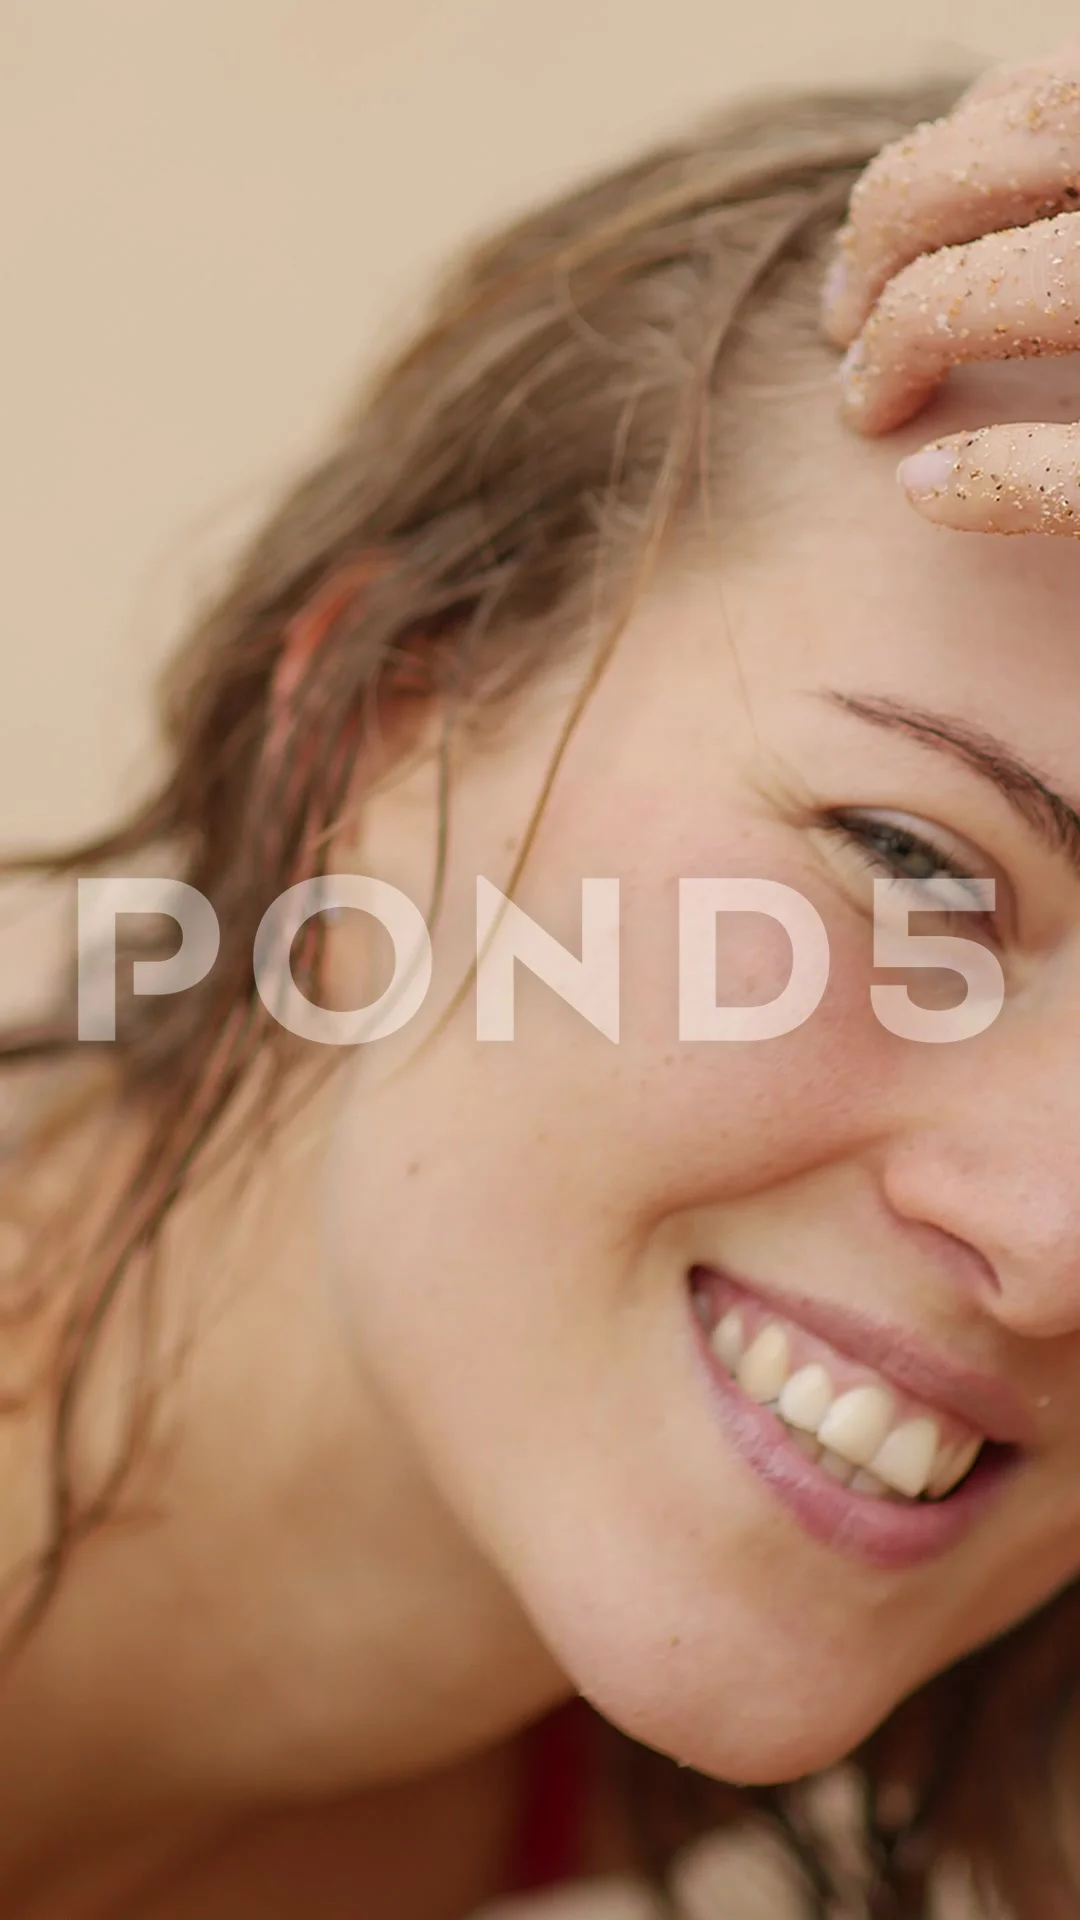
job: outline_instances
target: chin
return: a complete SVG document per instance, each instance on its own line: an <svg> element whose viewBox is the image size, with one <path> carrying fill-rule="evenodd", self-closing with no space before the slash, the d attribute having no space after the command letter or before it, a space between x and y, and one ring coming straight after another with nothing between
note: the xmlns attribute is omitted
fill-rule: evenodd
<svg viewBox="0 0 1080 1920"><path fill-rule="evenodd" d="M621 1688L606 1685L585 1690L602 1713L630 1737L707 1776L738 1786L764 1786L786 1784L837 1764L851 1755L891 1713L897 1701L882 1697L879 1687L847 1685L843 1696L808 1693L794 1701L786 1688L749 1683L745 1671L723 1673L706 1703L699 1687L673 1685L664 1699L628 1701Z"/></svg>
<svg viewBox="0 0 1080 1920"><path fill-rule="evenodd" d="M701 1758L689 1757L683 1761L709 1776L736 1786L757 1787L788 1784L847 1760L890 1712L892 1702L883 1710L855 1717L845 1711L832 1716L817 1714L806 1724L792 1717L781 1702L771 1711L759 1702L748 1704L745 1716L736 1720L737 1734L733 1739L701 1743Z"/></svg>
<svg viewBox="0 0 1080 1920"><path fill-rule="evenodd" d="M768 1620L766 1601L679 1608L649 1604L658 1598L639 1587L636 1603L599 1596L597 1580L587 1606L580 1591L568 1599L549 1641L573 1682L603 1716L631 1738L713 1778L736 1785L761 1786L787 1783L838 1763L858 1748L924 1678L913 1666L905 1671L835 1623L815 1622L810 1608L801 1628L789 1618Z"/></svg>

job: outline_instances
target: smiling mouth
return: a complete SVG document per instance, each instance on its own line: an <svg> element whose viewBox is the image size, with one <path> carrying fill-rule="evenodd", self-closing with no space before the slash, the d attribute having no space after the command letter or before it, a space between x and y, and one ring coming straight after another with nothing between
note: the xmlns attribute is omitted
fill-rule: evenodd
<svg viewBox="0 0 1080 1920"><path fill-rule="evenodd" d="M916 1396L882 1373L789 1317L754 1292L711 1268L694 1267L688 1276L691 1305L713 1378L719 1388L729 1435L757 1473L771 1483L812 1534L883 1564L900 1564L945 1548L975 1516L983 1501L1020 1457L1017 1446L999 1443L949 1409Z"/></svg>

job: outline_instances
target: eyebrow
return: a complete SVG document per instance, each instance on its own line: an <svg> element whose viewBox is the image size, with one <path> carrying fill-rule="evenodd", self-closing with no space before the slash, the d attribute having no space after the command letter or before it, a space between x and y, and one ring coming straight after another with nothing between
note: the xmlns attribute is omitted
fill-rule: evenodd
<svg viewBox="0 0 1080 1920"><path fill-rule="evenodd" d="M1080 874L1080 810L1053 789L1048 781L993 734L956 718L887 698L849 694L829 689L824 694L831 703L876 726L905 734L931 749L945 753L994 786L1011 807L1054 853L1063 854L1075 871Z"/></svg>

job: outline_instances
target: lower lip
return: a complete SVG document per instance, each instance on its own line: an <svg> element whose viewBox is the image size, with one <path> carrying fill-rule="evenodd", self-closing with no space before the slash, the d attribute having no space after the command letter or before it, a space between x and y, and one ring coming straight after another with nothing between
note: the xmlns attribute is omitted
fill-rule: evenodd
<svg viewBox="0 0 1080 1920"><path fill-rule="evenodd" d="M872 1496L855 1494L829 1477L799 1451L782 1422L771 1411L744 1395L712 1352L707 1335L690 1301L689 1305L697 1352L706 1370L707 1384L728 1440L751 1469L768 1485L811 1538L880 1569L907 1569L944 1554L975 1526L1016 1468L1016 1455L987 1445L971 1473L956 1492L940 1502L900 1504Z"/></svg>

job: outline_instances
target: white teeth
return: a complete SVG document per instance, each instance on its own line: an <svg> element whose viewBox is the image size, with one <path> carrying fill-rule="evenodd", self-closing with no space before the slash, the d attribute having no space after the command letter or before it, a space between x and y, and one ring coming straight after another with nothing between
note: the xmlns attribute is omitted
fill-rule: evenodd
<svg viewBox="0 0 1080 1920"><path fill-rule="evenodd" d="M791 1340L783 1324L767 1320L747 1346L744 1314L735 1306L724 1314L710 1336L711 1349L748 1398L762 1405L774 1405L799 1450L835 1480L864 1495L943 1498L967 1476L983 1444L981 1436L942 1444L938 1422L930 1416L911 1417L893 1428L896 1400L883 1384L863 1383L836 1396L827 1368L816 1361L791 1372Z"/></svg>
<svg viewBox="0 0 1080 1920"><path fill-rule="evenodd" d="M789 1426L815 1435L831 1404L833 1397L832 1385L824 1367L819 1364L810 1364L798 1370L786 1381L779 1395L778 1412Z"/></svg>
<svg viewBox="0 0 1080 1920"><path fill-rule="evenodd" d="M742 1314L734 1307L726 1313L713 1331L710 1342L712 1349L730 1373L734 1374L741 1358L744 1346L744 1332Z"/></svg>
<svg viewBox="0 0 1080 1920"><path fill-rule="evenodd" d="M978 1436L968 1441L955 1443L951 1446L939 1449L926 1489L928 1495L932 1498L939 1498L956 1486L968 1473L981 1449L982 1437Z"/></svg>
<svg viewBox="0 0 1080 1920"><path fill-rule="evenodd" d="M883 1387L867 1384L850 1389L834 1401L817 1429L818 1437L825 1447L857 1466L868 1466L885 1440L894 1417L895 1401Z"/></svg>
<svg viewBox="0 0 1080 1920"><path fill-rule="evenodd" d="M939 1443L939 1432L936 1420L926 1416L920 1416L905 1422L890 1432L870 1462L871 1470L891 1487L913 1499L918 1497L926 1488L935 1460Z"/></svg>
<svg viewBox="0 0 1080 1920"><path fill-rule="evenodd" d="M849 1485L856 1471L852 1464L838 1455L829 1451L824 1451L818 1463L822 1470L835 1480L844 1485Z"/></svg>
<svg viewBox="0 0 1080 1920"><path fill-rule="evenodd" d="M790 1343L786 1330L776 1322L768 1322L758 1333L739 1363L735 1377L739 1386L751 1399L763 1404L777 1400L790 1371Z"/></svg>
<svg viewBox="0 0 1080 1920"><path fill-rule="evenodd" d="M852 1491L877 1497L891 1497L892 1490L875 1474L865 1469L859 1469L854 1474L849 1484Z"/></svg>

